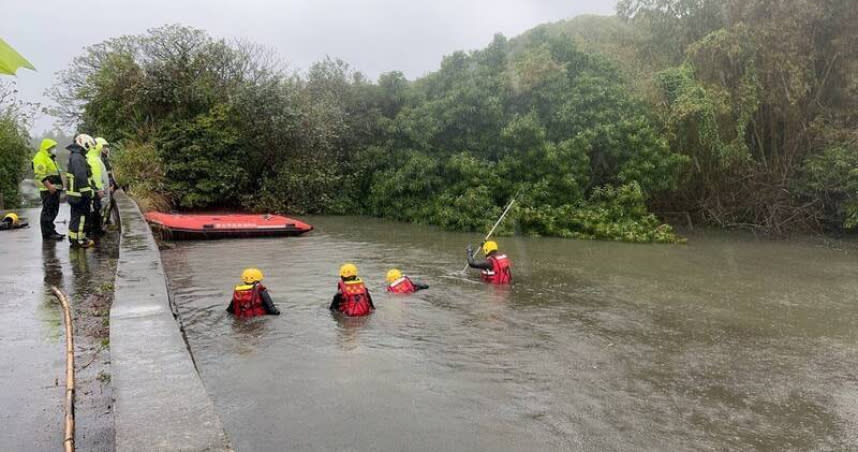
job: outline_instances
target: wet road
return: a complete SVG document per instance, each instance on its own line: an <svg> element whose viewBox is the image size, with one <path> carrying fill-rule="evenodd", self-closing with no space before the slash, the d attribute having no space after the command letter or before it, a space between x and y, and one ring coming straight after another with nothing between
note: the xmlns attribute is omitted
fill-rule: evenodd
<svg viewBox="0 0 858 452"><path fill-rule="evenodd" d="M112 274L105 267L108 255L116 255L108 246L87 250L70 250L67 241L43 243L38 223L40 209L18 210L32 224L29 228L0 232L0 292L3 300L0 304L0 426L0 451L36 451L61 449L63 436L63 403L65 387L65 333L59 304L48 288L53 284L67 292L74 305L95 288L92 279L105 274L110 281ZM78 407L77 444L80 450L101 450L101 445L113 443L104 435L112 434L112 424L103 420L93 423L89 417L87 395L78 393ZM68 216L68 206L62 205L57 221L65 221ZM66 224L57 224L58 232L66 233Z"/></svg>
<svg viewBox="0 0 858 452"><path fill-rule="evenodd" d="M743 235L692 236L689 246L646 246L550 239L501 239L501 245L514 261L515 284L510 288L492 288L460 275L466 242L477 237L370 219L312 218L317 231L301 238L182 242L162 255L198 367L237 450L494 450L845 450L858 448L858 342L854 243L838 243L836 250L815 239L786 242L758 241ZM284 315L237 322L223 311L242 268L259 265ZM326 309L335 288L337 267L344 261L354 261L375 292L377 310L370 318L341 320ZM430 284L431 290L409 297L388 296L380 291L384 273L393 265Z"/></svg>
<svg viewBox="0 0 858 452"><path fill-rule="evenodd" d="M63 434L62 426L65 364L63 327L60 312L55 299L46 287L51 284L63 284L63 261L68 262L68 246L63 243L48 243L43 246L38 226L39 209L22 211L36 227L9 231L0 231L0 283L4 299L0 306L0 386L0 421L4 427L0 431L0 450L49 450L61 447Z"/></svg>

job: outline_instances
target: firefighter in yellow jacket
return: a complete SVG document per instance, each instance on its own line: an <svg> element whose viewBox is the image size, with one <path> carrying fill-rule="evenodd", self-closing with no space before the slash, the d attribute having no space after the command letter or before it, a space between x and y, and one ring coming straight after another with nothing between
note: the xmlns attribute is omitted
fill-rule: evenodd
<svg viewBox="0 0 858 452"><path fill-rule="evenodd" d="M60 195L63 189L63 181L61 175L61 169L56 161L57 142L46 137L41 143L39 150L33 158L32 163L36 183L39 189L42 203L42 209L40 219L41 233L44 240L63 240L65 236L57 232L54 223L59 211L60 201Z"/></svg>
<svg viewBox="0 0 858 452"><path fill-rule="evenodd" d="M86 150L86 159L91 171L90 186L93 191L90 200L91 206L86 223L86 228L87 236L92 237L103 235L104 231L102 221L102 202L106 194L105 190L110 188L105 186L104 182L106 173L106 169L101 157L102 144L107 142L101 137L95 139L95 145Z"/></svg>

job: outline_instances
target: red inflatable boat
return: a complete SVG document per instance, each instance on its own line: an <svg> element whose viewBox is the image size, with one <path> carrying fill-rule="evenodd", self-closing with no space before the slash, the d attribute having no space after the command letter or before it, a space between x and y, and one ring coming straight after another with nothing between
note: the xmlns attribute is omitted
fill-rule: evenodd
<svg viewBox="0 0 858 452"><path fill-rule="evenodd" d="M175 239L205 239L235 237L278 236L295 236L311 231L314 227L301 221L284 216L274 215L228 214L187 214L150 212L145 215L146 220L168 238Z"/></svg>

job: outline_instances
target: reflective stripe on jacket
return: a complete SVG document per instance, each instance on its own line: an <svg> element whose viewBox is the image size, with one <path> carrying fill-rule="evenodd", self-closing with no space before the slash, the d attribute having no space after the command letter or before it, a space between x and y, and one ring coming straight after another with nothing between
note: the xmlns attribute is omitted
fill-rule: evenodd
<svg viewBox="0 0 858 452"><path fill-rule="evenodd" d="M91 171L83 153L83 148L73 143L66 148L70 151L68 169L66 174L68 186L66 192L70 200L77 199L82 197L87 198L91 196L91 188L89 182L91 175Z"/></svg>
<svg viewBox="0 0 858 452"><path fill-rule="evenodd" d="M405 275L389 284L387 288L388 292L403 294L408 294L416 292L416 288L412 281Z"/></svg>
<svg viewBox="0 0 858 452"><path fill-rule="evenodd" d="M502 254L497 255L492 255L487 257L487 261L492 264L492 270L482 270L482 279L487 282L495 284L507 284L511 282L511 276L510 263L508 257Z"/></svg>

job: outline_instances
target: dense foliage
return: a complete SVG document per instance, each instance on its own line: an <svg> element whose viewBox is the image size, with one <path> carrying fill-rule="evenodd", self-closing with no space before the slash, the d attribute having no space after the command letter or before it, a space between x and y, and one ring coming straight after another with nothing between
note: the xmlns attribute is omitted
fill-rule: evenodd
<svg viewBox="0 0 858 452"><path fill-rule="evenodd" d="M850 228L858 226L858 179L853 175L858 138L858 10L847 0L785 0L620 0L617 17L586 17L540 26L510 41L499 34L485 49L446 56L437 71L412 82L396 71L370 81L340 60L325 59L301 74L284 72L269 54L250 44L219 41L198 30L172 26L107 41L87 49L62 75L53 95L66 119L80 128L124 144L116 169L131 188L181 208L240 207L254 210L372 215L433 224L456 230L486 230L514 194L519 199L505 232L641 242L674 242L675 234L652 213L678 214L723 227L750 227L777 233L803 229Z"/></svg>
<svg viewBox="0 0 858 452"><path fill-rule="evenodd" d="M29 155L29 138L27 127L33 113L33 106L17 100L15 86L10 83L0 83L0 198L5 208L17 207L20 201L19 192L19 185L28 165Z"/></svg>
<svg viewBox="0 0 858 452"><path fill-rule="evenodd" d="M858 46L858 11L853 0L787 1L747 0L621 0L618 8L621 16L641 33L638 59L650 59L652 49L665 48L663 64L650 66L652 85L650 100L660 117L671 147L693 159L680 190L659 201L672 209L690 211L701 220L721 226L743 225L777 233L800 229L818 229L820 225L853 228L858 211L856 187L843 169L855 163L858 146Z"/></svg>
<svg viewBox="0 0 858 452"><path fill-rule="evenodd" d="M104 42L89 49L64 72L54 94L66 118L83 129L125 143L115 161L120 179L142 195L158 194L180 208L239 206L256 210L366 214L433 224L456 230L487 230L514 193L520 195L512 224L522 233L667 243L676 237L649 212L645 203L654 195L674 189L684 157L670 150L645 105L630 96L617 69L604 58L578 49L572 39L544 36L516 46L500 35L484 50L445 57L440 70L412 83L396 72L385 74L374 84L339 60L320 61L304 74L287 74L266 61L265 53L253 47L214 40L201 31L172 26Z"/></svg>

